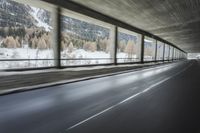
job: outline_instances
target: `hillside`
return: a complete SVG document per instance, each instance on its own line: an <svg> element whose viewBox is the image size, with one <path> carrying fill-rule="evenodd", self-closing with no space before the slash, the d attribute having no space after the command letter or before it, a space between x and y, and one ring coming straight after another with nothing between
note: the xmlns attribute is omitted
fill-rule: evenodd
<svg viewBox="0 0 200 133"><path fill-rule="evenodd" d="M50 20L50 14L49 12L42 9L32 7L28 5L18 3L18 2L7 0L0 0L0 27L24 27L28 28L33 27L42 27L46 29L44 30L49 30Z"/></svg>

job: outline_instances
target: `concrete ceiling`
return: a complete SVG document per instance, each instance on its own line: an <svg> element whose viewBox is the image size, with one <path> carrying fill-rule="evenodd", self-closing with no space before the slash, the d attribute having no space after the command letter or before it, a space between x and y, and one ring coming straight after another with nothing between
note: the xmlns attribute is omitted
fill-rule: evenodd
<svg viewBox="0 0 200 133"><path fill-rule="evenodd" d="M129 24L133 26L144 30L160 37L176 45L187 52L200 52L200 0L70 0L72 1L85 6L96 11L124 22Z"/></svg>

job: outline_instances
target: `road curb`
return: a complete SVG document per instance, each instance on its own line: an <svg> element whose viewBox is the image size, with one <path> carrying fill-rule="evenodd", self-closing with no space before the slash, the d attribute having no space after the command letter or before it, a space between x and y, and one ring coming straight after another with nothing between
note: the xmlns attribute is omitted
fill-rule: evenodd
<svg viewBox="0 0 200 133"><path fill-rule="evenodd" d="M122 74L132 72L136 72L141 70L145 70L149 68L150 70L150 68L154 68L154 66L158 66L165 67L169 65L173 64L172 63L168 63L166 64L159 64L147 66L142 66L138 68L136 68L132 70L126 70L118 72L117 72L106 74L97 75L88 77L81 78L77 78L69 80L63 80L55 82L47 83L36 85L28 86L24 87L20 87L6 90L1 90L0 92L0 96L16 93L24 92L25 91L29 91L33 90L40 89L48 87L52 87L54 86L67 84L83 81L94 79L106 77ZM178 63L177 62L173 62L174 65L174 63Z"/></svg>

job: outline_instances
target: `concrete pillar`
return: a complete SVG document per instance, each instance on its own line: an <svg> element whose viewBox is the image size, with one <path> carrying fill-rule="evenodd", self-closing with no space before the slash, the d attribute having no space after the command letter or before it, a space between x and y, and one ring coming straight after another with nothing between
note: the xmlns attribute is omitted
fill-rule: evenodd
<svg viewBox="0 0 200 133"><path fill-rule="evenodd" d="M115 30L114 33L115 31L114 39L115 37L114 42L114 65L117 65L117 53L118 39L118 28L119 27L115 26Z"/></svg>
<svg viewBox="0 0 200 133"><path fill-rule="evenodd" d="M163 63L165 60L165 42L163 46L164 47L163 50Z"/></svg>
<svg viewBox="0 0 200 133"><path fill-rule="evenodd" d="M156 39L155 51L155 63L157 60L157 43L158 41Z"/></svg>
<svg viewBox="0 0 200 133"><path fill-rule="evenodd" d="M52 12L52 17L54 21L52 22L54 22L53 25L53 38L54 42L53 40L54 57L54 63L56 68L60 68L61 67L60 60L60 54L61 38L61 28L60 24L61 26L60 17L61 16L60 14L61 10L60 7L56 7L58 8L55 8L53 14Z"/></svg>
<svg viewBox="0 0 200 133"><path fill-rule="evenodd" d="M142 35L141 42L141 63L144 63L144 35Z"/></svg>

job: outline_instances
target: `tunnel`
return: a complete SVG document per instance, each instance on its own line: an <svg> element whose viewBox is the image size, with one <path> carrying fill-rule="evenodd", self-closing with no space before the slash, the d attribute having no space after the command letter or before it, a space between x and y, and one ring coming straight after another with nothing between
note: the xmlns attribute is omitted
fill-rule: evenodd
<svg viewBox="0 0 200 133"><path fill-rule="evenodd" d="M31 0L0 0L0 133L200 133L200 56L200 0Z"/></svg>

